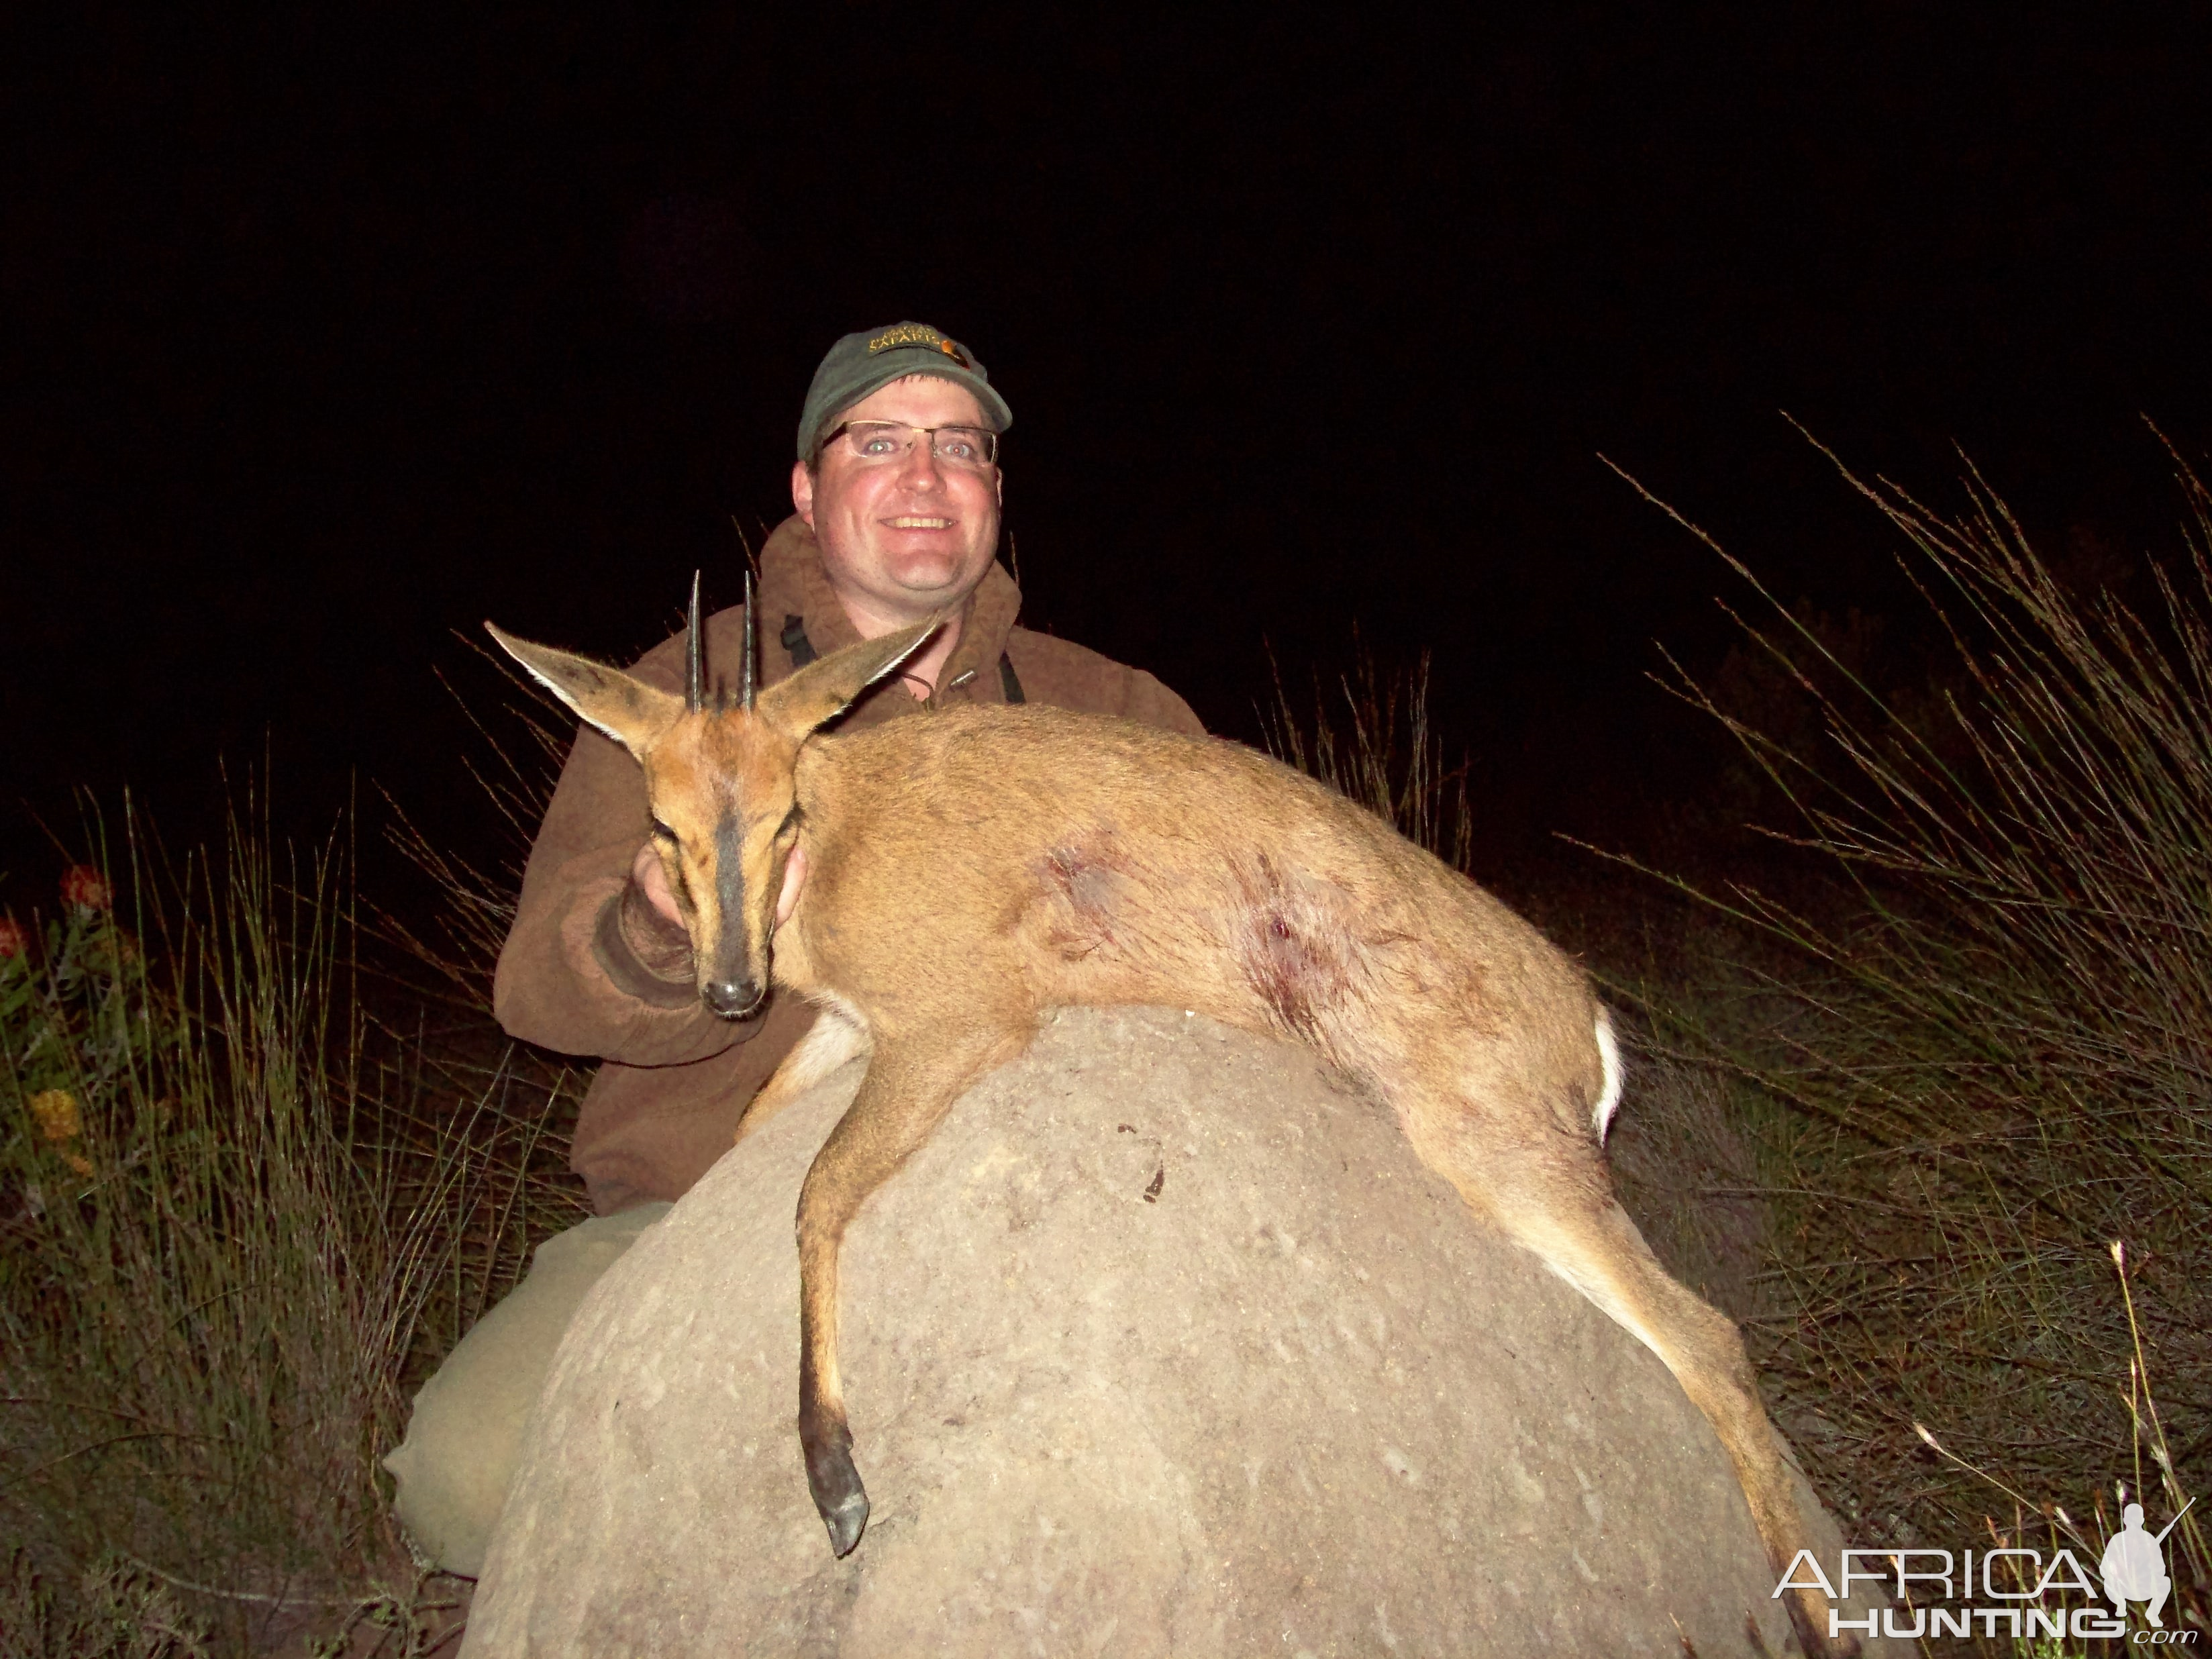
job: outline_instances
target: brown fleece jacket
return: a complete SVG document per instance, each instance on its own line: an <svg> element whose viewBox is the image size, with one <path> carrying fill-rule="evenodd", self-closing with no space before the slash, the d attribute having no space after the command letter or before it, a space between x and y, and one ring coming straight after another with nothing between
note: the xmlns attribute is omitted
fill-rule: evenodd
<svg viewBox="0 0 2212 1659"><path fill-rule="evenodd" d="M653 911L629 877L647 830L643 772L616 743L586 727L571 751L525 871L516 921L501 952L494 988L496 1016L511 1036L563 1053L597 1055L605 1060L582 1105L570 1157L599 1213L682 1195L731 1145L744 1106L815 1018L799 998L775 995L763 1016L732 1024L710 1014L699 1002L685 935ZM892 682L866 697L848 718L847 730L957 704L1025 701L1124 717L1169 731L1204 734L1188 706L1153 677L1066 641L1016 627L1020 591L1003 568L994 565L967 605L959 643L927 704ZM763 550L759 593L763 684L860 639L830 586L811 530L794 516L777 528ZM710 671L734 677L745 620L740 605L706 620ZM685 640L681 633L648 652L632 670L642 679L680 692Z"/></svg>

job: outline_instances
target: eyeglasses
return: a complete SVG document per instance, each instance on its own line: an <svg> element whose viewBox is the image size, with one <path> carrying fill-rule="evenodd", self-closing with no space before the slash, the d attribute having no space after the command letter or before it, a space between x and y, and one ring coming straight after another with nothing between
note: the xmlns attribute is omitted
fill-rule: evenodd
<svg viewBox="0 0 2212 1659"><path fill-rule="evenodd" d="M934 459L948 467L981 471L995 464L999 434L988 429L967 425L921 428L894 421L862 420L844 422L825 435L821 444L824 453L836 444L852 459L863 465L882 465L901 461L910 453L918 437L927 436Z"/></svg>

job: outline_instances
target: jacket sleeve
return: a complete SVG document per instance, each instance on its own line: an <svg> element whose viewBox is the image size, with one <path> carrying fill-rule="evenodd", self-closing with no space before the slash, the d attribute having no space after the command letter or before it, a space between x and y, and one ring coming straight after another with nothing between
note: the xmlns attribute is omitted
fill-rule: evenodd
<svg viewBox="0 0 2212 1659"><path fill-rule="evenodd" d="M1207 736L1206 729L1186 702L1152 674L1143 670L1131 669L1127 671L1124 706L1115 712L1130 720L1170 732L1196 737Z"/></svg>
<svg viewBox="0 0 2212 1659"><path fill-rule="evenodd" d="M509 1035L562 1053L594 1055L634 1066L661 1066L701 1060L753 1036L759 1021L728 1023L707 1012L697 996L690 947L683 929L658 915L630 880L630 866L647 832L648 810L641 770L611 739L585 727L569 756L526 867L515 922L501 952L494 987L495 1015Z"/></svg>

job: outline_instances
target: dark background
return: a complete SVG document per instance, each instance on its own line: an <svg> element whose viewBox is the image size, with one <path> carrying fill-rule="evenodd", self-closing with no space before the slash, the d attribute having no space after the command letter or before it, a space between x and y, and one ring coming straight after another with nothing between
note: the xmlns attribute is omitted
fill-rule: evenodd
<svg viewBox="0 0 2212 1659"><path fill-rule="evenodd" d="M199 21L110 14L9 44L0 267L0 861L17 903L43 902L56 861L36 823L73 836L72 787L133 788L176 839L216 824L219 767L273 769L276 819L305 827L374 782L456 847L484 845L491 817L459 766L475 738L439 675L486 699L503 684L454 636L488 616L525 635L620 658L663 635L695 564L720 603L738 593L733 513L755 540L785 514L795 411L814 362L839 332L915 317L971 343L1016 409L1006 493L1030 620L1161 674L1218 730L1255 738L1272 647L1293 680L1349 661L1352 624L1385 663L1435 649L1437 712L1470 770L1492 865L1556 829L1630 842L1641 818L1705 787L1703 735L1644 680L1659 640L1706 668L1726 647L1720 564L1599 465L1601 450L1709 526L1792 599L1884 611L1902 604L1888 536L1777 412L1787 409L1853 464L1954 504L1960 445L2052 547L2170 548L2179 504L2144 413L2195 456L2212 434L2205 14L2131 7L1968 25L1915 8L1798 9L1751 22L1559 7L1522 26L1343 8L1154 26L911 8L825 7L795 22L724 8L682 21L463 18L394 9Z"/></svg>

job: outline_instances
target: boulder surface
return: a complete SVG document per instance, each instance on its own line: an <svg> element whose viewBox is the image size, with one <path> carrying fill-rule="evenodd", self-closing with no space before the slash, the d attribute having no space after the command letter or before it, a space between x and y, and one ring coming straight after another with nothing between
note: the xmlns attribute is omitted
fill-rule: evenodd
<svg viewBox="0 0 2212 1659"><path fill-rule="evenodd" d="M1670 1655L1740 1656L1792 1646L1757 1534L1717 1438L1656 1358L1489 1228L1417 1159L1386 1108L1332 1083L1307 1053L1162 1009L1063 1011L1023 1058L980 1083L854 1224L843 1251L842 1362L856 1456L873 1509L859 1548L839 1562L809 1499L796 1436L797 1269L792 1218L804 1170L858 1085L858 1065L820 1085L721 1162L597 1285L556 1357L470 1617L466 1655ZM1822 1514L1816 1544L1832 1565L1838 1540Z"/></svg>

